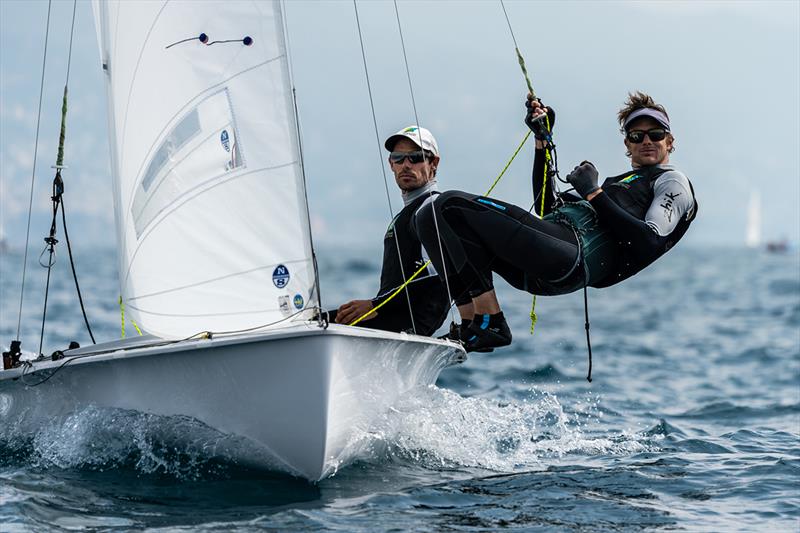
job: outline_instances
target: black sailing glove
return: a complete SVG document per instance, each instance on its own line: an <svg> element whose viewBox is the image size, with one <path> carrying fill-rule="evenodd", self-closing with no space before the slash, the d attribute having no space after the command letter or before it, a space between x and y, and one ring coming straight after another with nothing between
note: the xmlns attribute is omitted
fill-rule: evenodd
<svg viewBox="0 0 800 533"><path fill-rule="evenodd" d="M555 123L555 113L553 109L549 107L545 107L546 112L549 120L550 130L548 131L544 115L538 115L534 120L534 108L531 104L532 100L526 100L527 113L525 119L525 123L534 134L534 135L537 140L549 140Z"/></svg>
<svg viewBox="0 0 800 533"><path fill-rule="evenodd" d="M567 181L571 184L581 197L586 198L592 193L599 190L598 183L598 171L590 161L583 161L580 165L575 167L566 177Z"/></svg>

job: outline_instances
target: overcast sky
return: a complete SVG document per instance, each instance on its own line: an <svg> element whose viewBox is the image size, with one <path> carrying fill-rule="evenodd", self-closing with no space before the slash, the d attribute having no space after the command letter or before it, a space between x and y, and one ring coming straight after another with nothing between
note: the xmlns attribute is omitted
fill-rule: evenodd
<svg viewBox="0 0 800 533"><path fill-rule="evenodd" d="M672 162L692 179L700 205L699 217L686 239L695 244L739 245L744 243L747 203L752 190L762 191L764 238L800 238L800 2L509 2L505 4L538 95L557 110L556 138L562 175L583 159L593 160L604 176L619 174L629 168L615 116L628 91L643 89L668 108L677 142ZM526 90L499 2L400 2L399 7L420 123L435 132L442 154L439 176L440 188L484 192L525 134L523 102ZM381 170L386 154L375 140L352 2L292 1L286 7L299 105L315 239L319 243L374 242L378 248L389 216ZM0 0L0 227L10 244L23 244L32 170L47 2ZM66 149L65 196L71 239L107 245L114 243L105 99L90 3L78 2L72 60ZM361 0L359 8L381 139L414 121L393 3ZM48 212L73 2L54 1L52 9L31 233L37 249L49 226ZM494 195L527 207L530 203L530 148L516 160ZM392 188L395 212L400 207L399 194Z"/></svg>

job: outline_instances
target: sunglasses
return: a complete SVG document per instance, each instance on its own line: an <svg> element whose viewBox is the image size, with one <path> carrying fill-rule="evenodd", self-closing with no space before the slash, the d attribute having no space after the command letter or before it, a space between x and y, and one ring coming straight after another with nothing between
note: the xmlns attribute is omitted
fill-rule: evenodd
<svg viewBox="0 0 800 533"><path fill-rule="evenodd" d="M643 142L646 134L652 142L658 142L663 140L666 136L668 132L662 128L656 128L645 131L639 130L632 130L626 133L626 137L628 141L634 144L638 144Z"/></svg>
<svg viewBox="0 0 800 533"><path fill-rule="evenodd" d="M390 161L395 164L402 164L407 159L413 164L417 164L427 160L433 160L432 154L428 154L421 150L417 151L409 152L391 152L389 156Z"/></svg>

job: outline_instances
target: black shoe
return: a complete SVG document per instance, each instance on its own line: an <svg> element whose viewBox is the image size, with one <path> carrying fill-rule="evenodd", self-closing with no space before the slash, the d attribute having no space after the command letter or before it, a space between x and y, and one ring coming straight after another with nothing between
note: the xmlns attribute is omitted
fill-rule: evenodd
<svg viewBox="0 0 800 533"><path fill-rule="evenodd" d="M446 340L450 340L458 342L462 342L462 332L464 329L463 321L461 325L454 322L451 322L450 327L448 333L438 337L438 339Z"/></svg>
<svg viewBox="0 0 800 533"><path fill-rule="evenodd" d="M473 334L469 332L469 327L472 321L468 319L464 319L461 324L456 324L451 321L449 333L438 337L440 339L451 340L462 344L468 352L472 351L484 353L492 352L494 348L489 348L475 349L471 350L466 347L465 339L472 336Z"/></svg>
<svg viewBox="0 0 800 533"><path fill-rule="evenodd" d="M510 345L512 340L512 335L507 323L502 312L492 315L476 315L465 332L462 341L467 352L490 352L495 348Z"/></svg>

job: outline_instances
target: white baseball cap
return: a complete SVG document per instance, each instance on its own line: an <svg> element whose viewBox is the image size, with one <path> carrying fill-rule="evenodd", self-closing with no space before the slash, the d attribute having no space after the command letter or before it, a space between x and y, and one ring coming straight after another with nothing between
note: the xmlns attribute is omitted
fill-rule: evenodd
<svg viewBox="0 0 800 533"><path fill-rule="evenodd" d="M396 142L402 138L406 138L414 142L417 146L434 154L434 156L439 156L439 151L437 143L434 137L428 129L420 127L416 125L411 125L401 130L387 138L384 145L388 151L392 151Z"/></svg>

